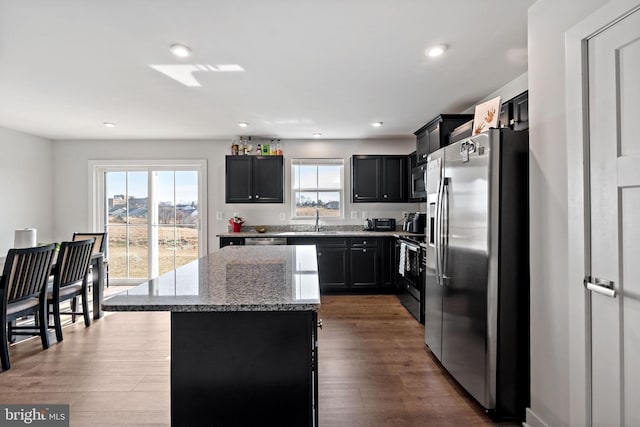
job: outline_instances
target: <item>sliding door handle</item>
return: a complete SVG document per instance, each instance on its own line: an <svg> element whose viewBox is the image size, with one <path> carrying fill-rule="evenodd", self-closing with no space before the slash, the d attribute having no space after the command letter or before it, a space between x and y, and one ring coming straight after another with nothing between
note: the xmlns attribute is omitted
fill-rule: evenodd
<svg viewBox="0 0 640 427"><path fill-rule="evenodd" d="M583 283L586 289L612 298L616 298L616 292L614 288L614 282L609 280L599 278L590 276L586 276Z"/></svg>

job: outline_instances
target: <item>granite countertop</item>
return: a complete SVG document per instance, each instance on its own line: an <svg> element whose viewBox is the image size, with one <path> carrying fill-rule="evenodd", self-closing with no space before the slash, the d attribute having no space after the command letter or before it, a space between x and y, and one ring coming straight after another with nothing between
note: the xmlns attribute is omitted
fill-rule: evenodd
<svg viewBox="0 0 640 427"><path fill-rule="evenodd" d="M104 311L162 311L185 312L223 311L317 311L320 304L320 297L315 246L229 246L104 301L102 305Z"/></svg>
<svg viewBox="0 0 640 427"><path fill-rule="evenodd" d="M399 230L391 231L371 231L355 230L337 231L333 230L321 231L269 231L262 233L256 231L249 228L248 231L234 232L228 232L217 234L216 237L237 237L241 238L252 237L262 237L266 238L279 237L361 237L383 237L406 236L408 235L417 236L415 235L424 236L424 234L417 234Z"/></svg>

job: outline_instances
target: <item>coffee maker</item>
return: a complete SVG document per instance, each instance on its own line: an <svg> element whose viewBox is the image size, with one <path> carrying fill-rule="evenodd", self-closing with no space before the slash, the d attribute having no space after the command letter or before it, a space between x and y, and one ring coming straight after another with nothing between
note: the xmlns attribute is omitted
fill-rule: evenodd
<svg viewBox="0 0 640 427"><path fill-rule="evenodd" d="M403 230L409 232L419 234L425 234L426 218L426 213L422 212L416 212L414 213L409 213L406 218L403 226Z"/></svg>

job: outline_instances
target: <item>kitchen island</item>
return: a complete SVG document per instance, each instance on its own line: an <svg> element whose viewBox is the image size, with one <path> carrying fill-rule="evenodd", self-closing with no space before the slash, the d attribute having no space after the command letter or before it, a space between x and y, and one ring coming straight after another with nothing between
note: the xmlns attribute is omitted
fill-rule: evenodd
<svg viewBox="0 0 640 427"><path fill-rule="evenodd" d="M258 425L317 426L317 312L320 302L315 246L262 246L258 247L227 247L103 302L104 311L171 311L171 426L253 426Z"/></svg>

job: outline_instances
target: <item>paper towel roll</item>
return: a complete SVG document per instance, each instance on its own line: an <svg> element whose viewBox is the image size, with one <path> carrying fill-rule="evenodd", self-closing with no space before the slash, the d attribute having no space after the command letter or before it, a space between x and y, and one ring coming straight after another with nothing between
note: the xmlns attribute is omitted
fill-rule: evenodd
<svg viewBox="0 0 640 427"><path fill-rule="evenodd" d="M21 248L36 247L36 229L30 228L26 228L24 229L19 229L15 230L14 245L15 248Z"/></svg>

